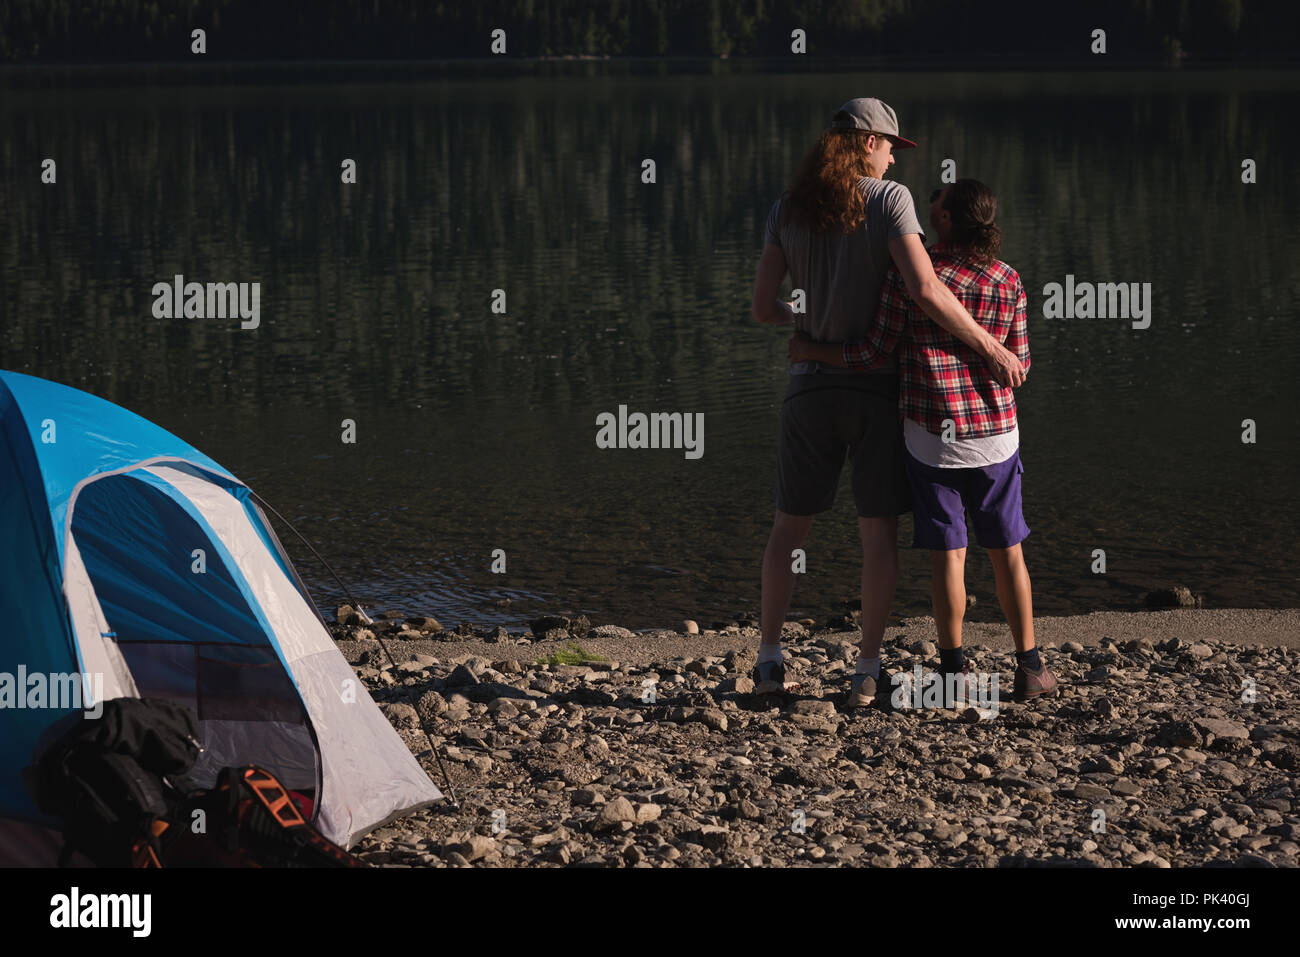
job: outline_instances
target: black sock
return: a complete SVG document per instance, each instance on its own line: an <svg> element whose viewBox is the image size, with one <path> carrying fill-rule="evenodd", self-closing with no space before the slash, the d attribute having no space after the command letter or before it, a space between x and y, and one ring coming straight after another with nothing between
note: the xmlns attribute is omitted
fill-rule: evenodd
<svg viewBox="0 0 1300 957"><path fill-rule="evenodd" d="M940 648L940 671L945 674L962 672L965 662L964 650L960 646L953 649Z"/></svg>
<svg viewBox="0 0 1300 957"><path fill-rule="evenodd" d="M1023 666L1032 671L1038 671L1041 667L1041 661L1037 647L1035 647L1027 651L1023 652L1016 651L1016 654L1019 665Z"/></svg>

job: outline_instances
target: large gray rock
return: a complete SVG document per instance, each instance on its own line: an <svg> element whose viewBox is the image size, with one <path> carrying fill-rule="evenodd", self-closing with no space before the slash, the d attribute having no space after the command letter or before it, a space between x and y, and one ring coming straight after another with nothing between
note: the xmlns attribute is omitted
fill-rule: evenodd
<svg viewBox="0 0 1300 957"><path fill-rule="evenodd" d="M1161 608L1171 608L1182 607L1187 608L1198 607L1202 604L1200 596L1193 594L1186 586L1175 586L1171 588L1158 589L1148 593L1145 600L1148 607Z"/></svg>
<svg viewBox="0 0 1300 957"><path fill-rule="evenodd" d="M544 637L551 630L562 630L566 635L572 622L568 617L548 615L533 619L530 623L530 630L535 636Z"/></svg>
<svg viewBox="0 0 1300 957"><path fill-rule="evenodd" d="M697 711L692 715L693 720L703 723L714 731L723 732L728 731L728 720L724 712L715 708L705 708Z"/></svg>
<svg viewBox="0 0 1300 957"><path fill-rule="evenodd" d="M455 667L445 681L445 685L450 688L463 687L471 687L477 685L479 682L473 671L464 664L460 664Z"/></svg>
<svg viewBox="0 0 1300 957"><path fill-rule="evenodd" d="M596 829L603 830L617 828L622 822L637 823L637 810L626 797L618 796L606 803L602 808L596 820Z"/></svg>
<svg viewBox="0 0 1300 957"><path fill-rule="evenodd" d="M636 633L628 629L615 625L599 625L591 628L588 633L588 637L594 638L619 639L631 639L636 637Z"/></svg>
<svg viewBox="0 0 1300 957"><path fill-rule="evenodd" d="M811 699L802 699L795 702L791 709L792 713L797 715L820 716L833 716L836 712L835 705L831 700Z"/></svg>
<svg viewBox="0 0 1300 957"><path fill-rule="evenodd" d="M752 694L754 690L754 684L751 677L746 676L735 676L737 677L726 678L719 682L716 690L720 694L736 693L741 694Z"/></svg>
<svg viewBox="0 0 1300 957"><path fill-rule="evenodd" d="M1199 717L1193 720L1193 724L1205 734L1207 738L1245 741L1249 740L1249 732L1245 725L1230 720Z"/></svg>
<svg viewBox="0 0 1300 957"><path fill-rule="evenodd" d="M1162 744L1179 747L1198 747L1202 742L1202 737L1196 726L1192 722L1184 721L1175 721L1162 726L1156 736L1156 740Z"/></svg>
<svg viewBox="0 0 1300 957"><path fill-rule="evenodd" d="M339 624L347 626L358 626L368 624L366 616L349 604L345 604L338 607L336 611L336 620Z"/></svg>
<svg viewBox="0 0 1300 957"><path fill-rule="evenodd" d="M420 716L428 719L440 716L447 711L448 705L445 699L435 691L428 691L419 698L418 705Z"/></svg>
<svg viewBox="0 0 1300 957"><path fill-rule="evenodd" d="M700 844L709 850L720 851L740 845L739 835L724 827L712 825L706 825L694 831L689 835L693 841Z"/></svg>
<svg viewBox="0 0 1300 957"><path fill-rule="evenodd" d="M418 715L414 707L406 703L396 702L398 703L383 703L378 706L395 728L402 729L416 729L420 727Z"/></svg>
<svg viewBox="0 0 1300 957"><path fill-rule="evenodd" d="M455 846L451 850L459 854L468 862L479 860L490 855L497 850L495 841L490 837L482 835L473 835L466 841Z"/></svg>
<svg viewBox="0 0 1300 957"><path fill-rule="evenodd" d="M1112 793L1108 789L1095 784L1085 783L1078 783L1073 789L1073 796L1082 800L1103 800L1110 797Z"/></svg>

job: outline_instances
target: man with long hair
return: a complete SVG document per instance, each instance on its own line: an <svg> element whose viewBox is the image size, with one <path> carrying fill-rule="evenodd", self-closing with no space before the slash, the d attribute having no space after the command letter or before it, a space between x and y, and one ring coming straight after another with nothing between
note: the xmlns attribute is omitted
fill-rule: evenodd
<svg viewBox="0 0 1300 957"><path fill-rule="evenodd" d="M877 98L858 98L845 103L801 164L791 187L771 208L753 294L752 313L757 322L791 325L815 341L844 343L867 339L873 328L882 284L892 260L919 308L981 356L999 383L1018 387L1025 379L1020 361L983 329L937 277L922 243L923 232L907 187L883 180L896 149L917 145L900 136L896 113ZM881 354L867 369L844 369L818 361L793 362L782 412L774 525L764 553L762 573L761 643L754 675L757 695L781 694L787 688L780 637L793 589L792 552L803 545L815 515L831 508L846 453L853 467L853 489L863 550L861 644L848 704L867 707L874 702L880 665L879 650L897 578L897 515L910 509L901 426L897 409L899 386L896 358ZM778 295L787 270L806 307L797 314Z"/></svg>

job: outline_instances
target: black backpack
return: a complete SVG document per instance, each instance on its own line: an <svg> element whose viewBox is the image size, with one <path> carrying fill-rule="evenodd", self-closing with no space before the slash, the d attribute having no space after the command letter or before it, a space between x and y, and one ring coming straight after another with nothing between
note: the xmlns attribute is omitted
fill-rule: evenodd
<svg viewBox="0 0 1300 957"><path fill-rule="evenodd" d="M76 851L102 867L133 866L158 849L155 823L168 817L180 797L166 780L167 776L185 774L193 765L201 749L196 719L189 709L164 699L116 698L103 703L103 714L93 721L74 716L67 730L41 755L27 774L28 784L41 811L63 820L65 843L58 862L65 867Z"/></svg>
<svg viewBox="0 0 1300 957"><path fill-rule="evenodd" d="M100 867L363 867L351 854L321 835L298 808L294 793L283 787L273 774L255 766L222 769L213 789L182 793L166 779L189 772L201 751L196 718L189 709L165 700L122 698L105 701L100 719L69 718L67 728L25 774L40 810L62 820L65 840L58 865L67 866L78 852ZM201 831L191 826L199 812L206 824Z"/></svg>

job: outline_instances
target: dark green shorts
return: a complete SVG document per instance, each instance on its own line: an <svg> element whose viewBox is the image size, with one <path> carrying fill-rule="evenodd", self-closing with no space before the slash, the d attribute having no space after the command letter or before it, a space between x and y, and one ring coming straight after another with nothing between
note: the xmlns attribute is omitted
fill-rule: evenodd
<svg viewBox="0 0 1300 957"><path fill-rule="evenodd" d="M911 510L910 489L905 469L905 449L898 405L899 380L897 374L792 374L782 408L775 508L791 515L814 515L832 508L846 455L851 464L853 497L860 517L895 516Z"/></svg>

